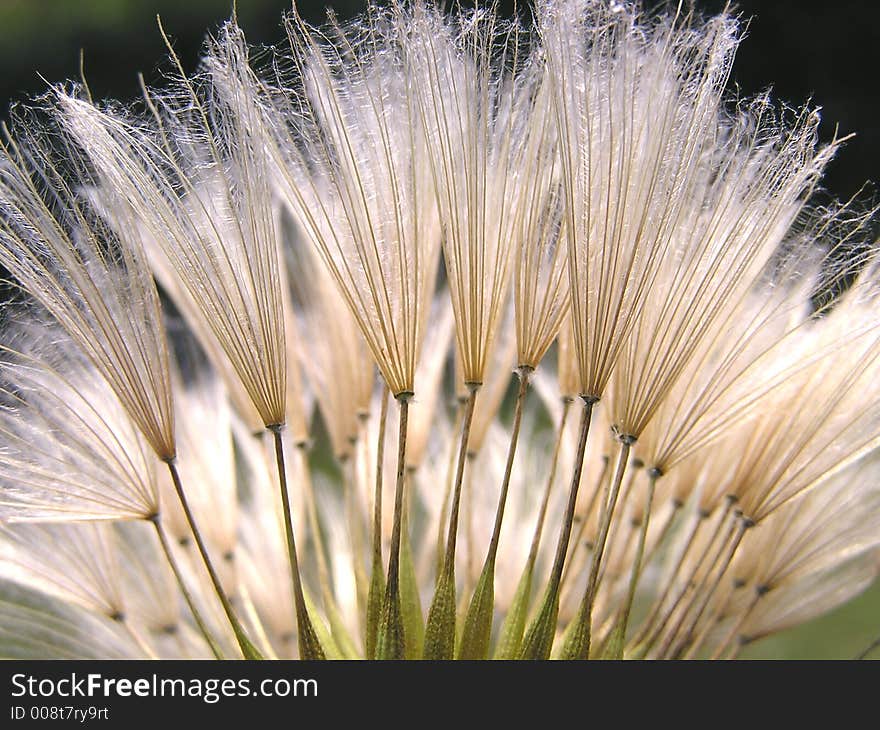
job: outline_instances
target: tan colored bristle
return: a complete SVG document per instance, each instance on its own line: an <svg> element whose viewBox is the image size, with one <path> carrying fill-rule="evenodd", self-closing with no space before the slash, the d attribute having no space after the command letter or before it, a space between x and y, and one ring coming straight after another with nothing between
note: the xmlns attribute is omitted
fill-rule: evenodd
<svg viewBox="0 0 880 730"><path fill-rule="evenodd" d="M159 300L134 223L124 204L117 210L124 226L112 227L77 188L101 183L101 173L66 135L67 130L50 123L23 118L10 130L4 127L0 155L0 262L16 279L19 285L44 307L104 377L160 458L173 458L176 452L168 358ZM53 133L68 139L71 159L62 161L48 140ZM73 179L62 173L62 164L74 170ZM63 107L68 97L59 94L58 107Z"/></svg>

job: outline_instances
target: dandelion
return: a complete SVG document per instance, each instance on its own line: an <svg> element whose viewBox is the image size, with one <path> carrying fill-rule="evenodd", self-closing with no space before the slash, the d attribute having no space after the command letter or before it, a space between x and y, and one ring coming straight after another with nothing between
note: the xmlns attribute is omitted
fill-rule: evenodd
<svg viewBox="0 0 880 730"><path fill-rule="evenodd" d="M5 306L0 370L0 654L29 657L457 658L730 658L761 638L823 613L865 589L878 575L880 396L875 215L856 203L817 205L823 170L845 139L818 144L818 111L783 107L764 93L753 99L727 96L728 76L742 30L729 10L711 18L595 0L538 2L532 23L504 20L495 8L442 10L427 0L370 7L359 19L311 27L295 12L284 19L284 49L251 49L234 17L207 41L199 68L188 74L172 51L175 70L165 87L142 88L141 107L94 103L86 86L57 88L17 118L0 151L0 260L31 300Z"/></svg>

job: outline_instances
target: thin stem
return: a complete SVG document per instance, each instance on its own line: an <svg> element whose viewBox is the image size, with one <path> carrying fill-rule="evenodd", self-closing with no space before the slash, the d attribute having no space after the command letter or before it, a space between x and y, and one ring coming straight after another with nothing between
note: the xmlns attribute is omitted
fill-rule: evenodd
<svg viewBox="0 0 880 730"><path fill-rule="evenodd" d="M576 629L570 634L570 638L563 650L563 657L573 659L588 659L590 649L592 610L598 588L598 578L607 539L628 461L632 440L627 438L620 441L620 449L614 475L604 501L601 524L596 543L594 547L587 586L576 621Z"/></svg>
<svg viewBox="0 0 880 730"><path fill-rule="evenodd" d="M644 566L649 565L660 547L663 546L671 531L671 529L679 513L683 506L682 502L678 500L673 500L671 508L656 539L652 543L650 547L647 547L643 559Z"/></svg>
<svg viewBox="0 0 880 730"><path fill-rule="evenodd" d="M265 626L257 611L246 585L242 584L238 587L237 596L238 602L241 606L243 611L243 616L246 617L254 634L261 643L267 650L267 654L266 658L276 660L278 657L274 650L273 643L268 634Z"/></svg>
<svg viewBox="0 0 880 730"><path fill-rule="evenodd" d="M640 522L640 528L635 558L633 563L628 587L627 596L622 615L620 633L621 641L625 642L626 632L639 578L641 574L643 557L653 501L657 476L656 472L648 471L648 492L642 518Z"/></svg>
<svg viewBox="0 0 880 730"><path fill-rule="evenodd" d="M749 644L751 640L746 637L740 637L736 644L736 646L732 647L730 653L727 655L726 660L733 660L737 659L739 655L745 647Z"/></svg>
<svg viewBox="0 0 880 730"><path fill-rule="evenodd" d="M515 402L511 433L502 485L495 517L494 525L486 560L486 564L495 562L505 508L520 431L524 402L528 388L531 369L525 366L517 369L517 373L519 377L519 387Z"/></svg>
<svg viewBox="0 0 880 730"><path fill-rule="evenodd" d="M367 659L373 659L375 655L378 628L381 612L382 599L385 589L385 584L382 561L382 505L384 446L388 407L388 385L383 385L376 451L376 476L374 490L373 508L371 577L367 603L367 612L365 644L365 654Z"/></svg>
<svg viewBox="0 0 880 730"><path fill-rule="evenodd" d="M734 624L731 629L713 653L711 657L712 660L719 659L726 652L757 605L762 597L767 593L766 589L758 587L752 600L746 609Z"/></svg>
<svg viewBox="0 0 880 730"><path fill-rule="evenodd" d="M536 561L542 535L550 497L555 480L561 448L564 438L564 433L572 400L564 399L562 413L555 442L554 450L551 465L538 515L528 558L527 565L533 566Z"/></svg>
<svg viewBox="0 0 880 730"><path fill-rule="evenodd" d="M566 601L571 589L568 580L570 575L579 573L582 567L582 559L579 551L599 495L602 491L602 487L607 477L609 477L608 471L609 461L607 455L603 455L601 469L586 507L582 512L582 518L575 517L575 521L579 523L577 531L570 543L567 561L561 577L561 585L562 589L561 600ZM594 546L592 542L586 542L584 553L590 554Z"/></svg>
<svg viewBox="0 0 880 730"><path fill-rule="evenodd" d="M318 582L326 616L334 639L347 649L350 643L347 639L343 621L333 594L329 564L327 560L326 552L321 525L317 511L317 504L312 483L308 461L308 446L306 442L296 443L297 452L300 459L301 470L301 482L306 510L306 518L312 534L313 551L315 555L318 569Z"/></svg>
<svg viewBox="0 0 880 730"><path fill-rule="evenodd" d="M405 640L402 622L402 612L400 596L400 551L404 504L406 445L408 422L408 407L412 393L402 393L396 397L399 404L399 431L397 469L392 533L385 593L377 643L377 659L405 659Z"/></svg>
<svg viewBox="0 0 880 730"><path fill-rule="evenodd" d="M665 584L664 590L660 598L656 601L650 614L643 624L642 628L633 641L640 642L647 634L648 638L642 653L647 654L659 638L687 591L708 552L718 535L725 521L732 505L727 500L725 508L720 514L719 523L709 544L695 564L683 586L669 608L658 623L656 618L674 586L678 575L684 564L685 559L694 545L696 536L700 528L708 517L708 513L701 511L697 513L697 518L688 536L684 547L676 561L676 565Z"/></svg>
<svg viewBox="0 0 880 730"><path fill-rule="evenodd" d="M567 552L572 529L586 445L589 433L593 403L588 401L585 405L582 416L574 468L569 490L569 495L560 535L557 544L557 548L551 572L550 583L558 588L561 578Z"/></svg>
<svg viewBox="0 0 880 730"><path fill-rule="evenodd" d="M638 631L630 644L635 646L644 639L652 630L658 615L670 593L675 583L676 578L681 569L685 559L694 543L696 535L706 518L704 513L698 512L688 533L683 546L676 559L675 564L668 577L664 582L664 587L661 594L654 602L649 614L643 621ZM680 502L676 502L674 507L673 514L683 506ZM650 551L648 561L652 557L656 547ZM667 529L672 523L671 518L667 523Z"/></svg>
<svg viewBox="0 0 880 730"><path fill-rule="evenodd" d="M694 639L686 644L687 650L681 658L688 660L695 658L702 647L709 637L714 628L718 627L726 616L725 612L727 611L732 599L732 595L737 589L736 585L732 585L727 594L723 599L718 601L717 604L709 617L703 621L699 632Z"/></svg>
<svg viewBox="0 0 880 730"><path fill-rule="evenodd" d="M199 552L215 591L234 633L245 659L263 659L262 655L248 638L244 629L235 613L231 604L223 588L209 555L201 534L197 527L196 523L183 489L178 470L174 461L166 461L176 493L183 509L188 524L193 534Z"/></svg>
<svg viewBox="0 0 880 730"><path fill-rule="evenodd" d="M309 471L307 448L307 443L297 444L297 451L299 455L303 474L302 485L306 506L306 514L312 534L312 540L318 568L318 579L327 610L331 611L335 610L332 594L330 576L323 538L323 534L317 512L317 506Z"/></svg>
<svg viewBox="0 0 880 730"><path fill-rule="evenodd" d="M192 615L203 637L209 646L216 659L224 659L223 654L216 640L209 630L205 621L197 607L193 598L184 581L178 562L174 556L166 533L157 514L151 521L155 529L164 554L176 580L177 584Z"/></svg>
<svg viewBox="0 0 880 730"><path fill-rule="evenodd" d="M500 636L495 653L495 659L514 659L519 656L524 632L528 606L531 596L532 582L550 497L556 480L557 468L572 398L562 398L563 405L560 422L557 428L553 455L535 526L528 557L517 587L513 601L502 624Z"/></svg>
<svg viewBox="0 0 880 730"><path fill-rule="evenodd" d="M691 593L687 603L679 616L674 629L667 638L665 656L678 658L687 646L693 631L711 597L720 581L726 566L722 558L725 546L733 546L737 544L737 526L738 520L735 518L726 537L719 545L713 557L695 589ZM719 565L722 566L716 580L712 581L711 587L707 589L711 579ZM687 620L693 613L693 619ZM728 555L732 548L728 547ZM687 628L681 630L685 624Z"/></svg>
<svg viewBox="0 0 880 730"><path fill-rule="evenodd" d="M689 623L687 629L683 632L678 645L672 655L678 657L686 647L689 640L703 615L710 601L732 561L747 530L754 524L750 519L740 516L737 521L737 527L731 543L722 561L708 590L703 591L703 597L693 618ZM713 565L706 577L714 570L715 566Z"/></svg>
<svg viewBox="0 0 880 730"><path fill-rule="evenodd" d="M382 558L382 512L383 478L384 447L388 408L388 386L384 385L382 392L376 451L376 474L374 490L372 537L372 552L374 569L378 563L381 570Z"/></svg>
<svg viewBox="0 0 880 730"><path fill-rule="evenodd" d="M455 595L455 555L462 487L470 433L477 393L480 386L476 384L469 384L469 394L463 415L461 436L456 473L453 489L446 546L442 566L439 573L426 624L424 654L425 659L451 659L454 653L456 600Z"/></svg>
<svg viewBox="0 0 880 730"><path fill-rule="evenodd" d="M652 627L652 623L656 618L672 587L673 581L679 570L702 519L698 516L690 530L685 546L678 556L674 570L670 573L670 580L666 581L662 593L659 598L654 600L648 614L642 621L635 635L628 645L631 650L635 649L640 641L645 637ZM672 501L672 506L657 537L645 551L642 561L641 573L649 565L668 538L679 514L685 503L675 497ZM649 474L657 474L656 479L663 474L657 469L652 467L648 469Z"/></svg>
<svg viewBox="0 0 880 730"><path fill-rule="evenodd" d="M580 425L578 441L567 503L549 581L537 617L530 626L523 644L522 659L545 659L550 656L559 606L559 589L571 534L583 464L589 432L593 407L596 401L592 398L582 397L584 404Z"/></svg>
<svg viewBox="0 0 880 730"><path fill-rule="evenodd" d="M495 564L501 529L517 446L524 404L531 368L523 366L516 370L519 377L519 386L515 402L513 419L505 469L496 512L494 525L487 553L478 582L467 611L461 645L460 659L483 659L488 655L494 606L494 584Z"/></svg>
<svg viewBox="0 0 880 730"><path fill-rule="evenodd" d="M406 485L401 529L400 588L401 614L404 633L404 646L406 659L420 659L423 650L424 636L424 624L418 587L418 581L413 560L412 539L409 523L412 507L416 468L408 464L405 475Z"/></svg>
<svg viewBox="0 0 880 730"><path fill-rule="evenodd" d="M736 525L736 519L730 526L726 534L723 529L733 507L733 501L727 499L727 506L722 515L716 530L695 564L677 597L656 634L656 640L681 603L682 599L690 592L691 596L689 604L683 606L673 627L666 633L666 637L658 652L658 658L666 654L690 611L694 597L702 588L709 574L720 557L724 547L732 535ZM695 579L703 565L706 557L711 555L709 565L702 577L699 584L695 584ZM721 538L716 549L715 543Z"/></svg>
<svg viewBox="0 0 880 730"><path fill-rule="evenodd" d="M870 643L866 648L855 657L856 660L863 660L867 658L872 652L880 646L880 635L875 640Z"/></svg>
<svg viewBox="0 0 880 730"><path fill-rule="evenodd" d="M358 496L358 445L361 440L359 436L351 441L352 452L342 465L345 479L343 487L344 512L352 548L351 563L352 573L355 579L357 610L358 621L366 612L368 597L368 580L363 559L366 549L366 540L364 523L365 519Z"/></svg>
<svg viewBox="0 0 880 730"><path fill-rule="evenodd" d="M474 491L471 487L473 471L473 466L478 456L476 452L469 450L466 456L467 462L462 489L462 508L460 522L459 530L464 536L464 564L463 595L465 599L471 592L474 584L477 579L475 567L476 563L476 542L474 524Z"/></svg>
<svg viewBox="0 0 880 730"><path fill-rule="evenodd" d="M304 597L297 553L288 488L283 449L283 443L280 425L268 427L273 436L283 515L288 556L291 571L293 600L297 619L299 651L301 659L324 659L324 653L316 634L307 610Z"/></svg>
<svg viewBox="0 0 880 730"><path fill-rule="evenodd" d="M631 543L635 536L631 526L625 525L619 520L611 519L603 550L603 557L619 552L622 556L627 554ZM628 505L638 473L644 464L639 459L630 459L628 463L632 468L627 470L621 485L615 507L615 513L619 514ZM610 565L610 560L603 560L596 581L596 593L604 581ZM623 539L622 548L617 547ZM605 514L604 509L600 516L604 518ZM619 577L619 573L615 573L613 577Z"/></svg>
<svg viewBox="0 0 880 730"><path fill-rule="evenodd" d="M479 386L472 386L470 390L468 399L465 406L455 480L453 484L453 489L446 545L444 556L444 571L454 571L454 563L464 471L467 460L467 449L477 393Z"/></svg>
<svg viewBox="0 0 880 730"><path fill-rule="evenodd" d="M447 521L454 481L453 471L456 464L457 449L455 447L454 440L451 441L446 475L444 497L438 522L435 573L439 576L443 570L444 549ZM462 424L467 401L458 401L453 429L453 433L458 432Z"/></svg>
<svg viewBox="0 0 880 730"><path fill-rule="evenodd" d="M623 557L629 554L631 545L637 538L637 530L628 525L628 529L622 528L615 530L612 525L604 552L604 556L597 579L597 593L604 583L607 577L613 585L617 584L623 573L623 564L616 564L623 561L616 561L611 559L612 555L617 554ZM614 620L610 617L609 622Z"/></svg>

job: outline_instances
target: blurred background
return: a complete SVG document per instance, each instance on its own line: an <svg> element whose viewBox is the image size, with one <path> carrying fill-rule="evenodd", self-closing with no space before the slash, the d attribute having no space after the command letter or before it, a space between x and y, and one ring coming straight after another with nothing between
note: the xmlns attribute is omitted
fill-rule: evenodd
<svg viewBox="0 0 880 730"><path fill-rule="evenodd" d="M829 139L837 126L841 135L857 133L827 171L826 187L837 197L850 197L867 181L880 177L880 99L876 77L876 52L880 36L880 4L856 0L743 0L735 4L743 17L751 19L733 71L733 79L746 95L773 86L775 98L798 104L811 100L823 108L822 138ZM205 34L229 16L233 0L0 0L0 116L5 117L9 103L45 90L47 83L78 77L80 48L84 50L86 75L96 97L126 98L137 94L137 71L156 82L166 51L155 22L158 13L187 67L194 68ZM238 19L253 43L272 44L283 41L279 21L282 12L290 8L290 0L238 0ZM300 0L300 14L315 22L324 16L326 0ZM365 0L333 0L333 11L343 19L364 8ZM726 3L722 0L693 0L698 9L718 12ZM514 7L512 0L501 0L500 6ZM648 0L644 5L657 6L657 0Z"/></svg>
<svg viewBox="0 0 880 730"><path fill-rule="evenodd" d="M860 191L869 199L877 196L869 181L880 179L880 102L876 72L876 54L880 36L880 4L858 0L839 0L833 3L804 0L743 0L735 5L744 18L750 19L731 78L747 96L772 86L774 98L798 105L810 100L822 108L822 140L855 133L828 170L824 183L829 196L846 199ZM86 76L94 96L127 99L138 95L137 72L142 72L150 83L159 83L167 54L155 20L158 13L188 71L196 66L204 35L219 25L231 12L232 0L0 0L0 119L7 119L9 105L43 92L52 83L79 77L80 52L82 48ZM751 647L744 657L853 658L880 633L880 582L852 603L816 621ZM284 0L238 0L238 18L251 43L281 44L280 16L291 5ZM324 16L325 1L303 0L298 6L305 19L317 22ZM342 19L363 10L364 0L334 0L333 11ZM714 0L695 0L696 8L715 13L727 3ZM500 6L512 8L514 3L505 0Z"/></svg>

